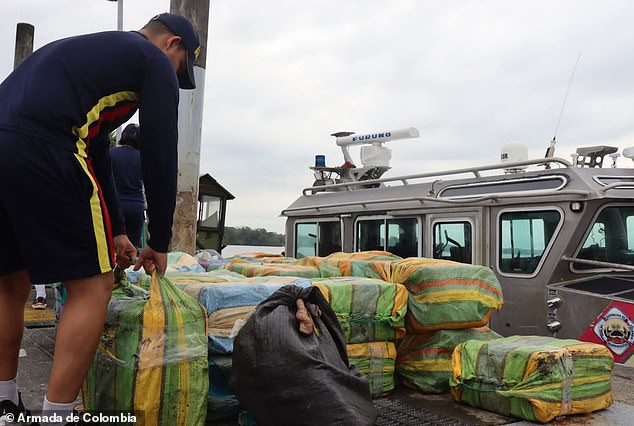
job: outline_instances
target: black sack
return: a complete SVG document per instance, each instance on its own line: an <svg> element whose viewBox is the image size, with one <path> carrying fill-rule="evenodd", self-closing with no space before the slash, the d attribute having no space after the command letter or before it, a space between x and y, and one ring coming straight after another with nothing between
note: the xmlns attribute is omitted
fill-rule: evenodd
<svg viewBox="0 0 634 426"><path fill-rule="evenodd" d="M233 364L230 385L242 405L251 415L258 426L279 425L355 425L373 425L378 415L372 401L367 379L354 367L349 366L344 337L334 312L317 287L301 288L290 284L281 288L260 304L241 329L234 341ZM302 298L305 302L317 331L309 335L302 334L298 328L296 300ZM317 309L322 312L320 316L315 314Z"/></svg>

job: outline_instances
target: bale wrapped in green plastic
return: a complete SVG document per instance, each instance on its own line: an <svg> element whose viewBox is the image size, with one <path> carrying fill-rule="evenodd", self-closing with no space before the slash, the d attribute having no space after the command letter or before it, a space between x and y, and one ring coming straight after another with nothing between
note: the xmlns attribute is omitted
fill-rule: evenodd
<svg viewBox="0 0 634 426"><path fill-rule="evenodd" d="M346 347L350 365L356 367L367 378L372 396L377 397L385 395L392 391L395 385L394 377L396 356L397 356L396 345L392 342L369 342L363 343L346 344Z"/></svg>
<svg viewBox="0 0 634 426"><path fill-rule="evenodd" d="M614 362L611 352L604 346L570 339L564 340L547 337L527 336L514 336L488 341L469 340L455 348L452 359L453 373L450 383L452 396L456 401L509 416L546 423L558 416L591 412L609 407L613 401L611 389L611 372Z"/></svg>
<svg viewBox="0 0 634 426"><path fill-rule="evenodd" d="M321 272L321 277L342 276L352 276L381 279L388 282L391 271L391 263L402 258L385 251L366 251L364 252L347 253L339 252L335 253L323 258L317 265Z"/></svg>
<svg viewBox="0 0 634 426"><path fill-rule="evenodd" d="M404 284L409 291L408 313L406 319L406 328L408 332L417 333L441 329L452 329L473 328L487 325L492 309L498 309L502 304L502 293L500 284L495 275L489 268L478 265L472 265L442 260L419 258L411 258L392 262L392 272L390 281Z"/></svg>
<svg viewBox="0 0 634 426"><path fill-rule="evenodd" d="M204 309L195 299L176 288L170 281L154 272L149 292L122 280L119 288L114 291L107 310L106 322L95 357L87 375L82 391L83 402L87 411L116 412L132 412L136 414L137 424L148 425L199 425L205 422L209 383L208 374L206 314Z"/></svg>
<svg viewBox="0 0 634 426"><path fill-rule="evenodd" d="M383 342L393 342L404 335L404 320L407 309L408 292L404 286L376 279L355 277L335 277L324 279L312 279L313 286L318 287L333 309L341 326L347 343L361 343L378 341Z"/></svg>
<svg viewBox="0 0 634 426"><path fill-rule="evenodd" d="M233 260L238 259L247 261L253 263L284 263L293 264L298 260L291 257L287 257L281 254L274 254L262 252L246 252L244 253L240 253L233 256L228 259Z"/></svg>
<svg viewBox="0 0 634 426"><path fill-rule="evenodd" d="M207 283L217 283L233 281L243 279L243 275L223 269L211 270L213 271L201 272L187 271L183 272L177 271L169 271L164 276L178 288L182 289L187 285L199 283L203 284ZM152 281L152 277L144 274L139 276L137 284L136 285L145 289L149 289Z"/></svg>
<svg viewBox="0 0 634 426"><path fill-rule="evenodd" d="M403 378L405 385L424 392L437 394L450 392L449 381L453 373L451 359L454 350L457 345L469 340L490 340L502 337L487 327L466 329L440 330L417 334L406 334L397 349L398 355L396 362L396 374Z"/></svg>
<svg viewBox="0 0 634 426"><path fill-rule="evenodd" d="M308 266L280 263L265 263L267 264L249 262L244 260L236 259L227 264L225 268L231 271L236 272L246 277L269 276L290 276L306 278L320 278L320 273L318 268L313 266Z"/></svg>

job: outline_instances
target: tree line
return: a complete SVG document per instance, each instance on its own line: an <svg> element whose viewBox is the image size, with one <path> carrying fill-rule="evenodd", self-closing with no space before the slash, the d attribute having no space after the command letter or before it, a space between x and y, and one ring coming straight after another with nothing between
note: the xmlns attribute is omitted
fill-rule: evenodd
<svg viewBox="0 0 634 426"><path fill-rule="evenodd" d="M223 243L227 245L252 245L256 246L260 245L271 246L283 246L285 243L285 235L268 231L262 228L253 229L246 226L242 226L240 227L225 227L224 232Z"/></svg>

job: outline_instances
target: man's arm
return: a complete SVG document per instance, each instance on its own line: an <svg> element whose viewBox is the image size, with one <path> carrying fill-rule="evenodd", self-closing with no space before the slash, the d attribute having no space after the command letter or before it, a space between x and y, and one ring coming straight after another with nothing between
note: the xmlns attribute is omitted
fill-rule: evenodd
<svg viewBox="0 0 634 426"><path fill-rule="evenodd" d="M161 56L150 59L147 65L140 94L139 114L140 130L140 147L142 170L147 206L149 239L147 244L155 251L161 253L167 252L171 238L171 230L175 205L177 181L178 153L177 149L178 135L177 127L179 94L176 76L172 65L166 56L160 53Z"/></svg>

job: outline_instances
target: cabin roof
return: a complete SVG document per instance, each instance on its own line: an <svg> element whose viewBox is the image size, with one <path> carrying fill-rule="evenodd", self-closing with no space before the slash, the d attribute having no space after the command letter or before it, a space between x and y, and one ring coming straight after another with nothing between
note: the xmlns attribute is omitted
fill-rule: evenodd
<svg viewBox="0 0 634 426"><path fill-rule="evenodd" d="M227 190L215 180L212 176L207 173L200 176L199 179L199 194L211 195L225 198L228 200L232 200L236 198Z"/></svg>

